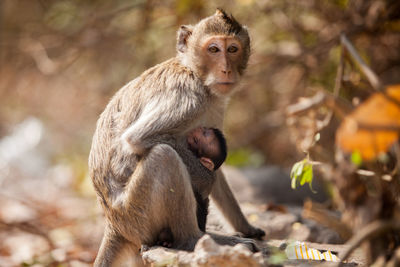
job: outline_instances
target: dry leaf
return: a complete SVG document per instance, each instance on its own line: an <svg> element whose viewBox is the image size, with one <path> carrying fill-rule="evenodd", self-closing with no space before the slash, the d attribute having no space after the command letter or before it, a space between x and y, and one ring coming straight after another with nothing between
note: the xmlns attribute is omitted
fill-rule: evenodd
<svg viewBox="0 0 400 267"><path fill-rule="evenodd" d="M385 93L375 93L357 108L348 116L344 120L337 131L336 136L336 144L342 149L347 152L359 152L364 160L371 160L375 158L381 153L387 152L389 148L395 141L399 139L400 119L400 85L388 86Z"/></svg>

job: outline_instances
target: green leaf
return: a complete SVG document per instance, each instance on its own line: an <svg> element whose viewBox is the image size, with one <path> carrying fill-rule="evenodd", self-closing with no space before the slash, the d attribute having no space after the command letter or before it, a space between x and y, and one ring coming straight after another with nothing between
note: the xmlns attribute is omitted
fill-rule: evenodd
<svg viewBox="0 0 400 267"><path fill-rule="evenodd" d="M272 252L269 258L268 259L268 263L274 265L281 265L288 259L285 252L283 251L281 251L277 248L272 248Z"/></svg>
<svg viewBox="0 0 400 267"><path fill-rule="evenodd" d="M312 165L307 158L304 159L294 164L291 171L290 175L291 181L291 185L292 189L296 189L297 184L299 184L302 186L307 183L310 185L310 189L314 192L312 188L313 172Z"/></svg>
<svg viewBox="0 0 400 267"><path fill-rule="evenodd" d="M290 176L292 180L291 185L292 189L295 189L297 184L298 179L300 178L303 171L304 166L305 162L305 159L294 164L292 169L291 172Z"/></svg>
<svg viewBox="0 0 400 267"><path fill-rule="evenodd" d="M304 160L299 162L298 162L293 165L291 172L290 177L293 178L299 175L299 172L301 175L302 170L301 169L303 168ZM300 172L299 171L300 169Z"/></svg>
<svg viewBox="0 0 400 267"><path fill-rule="evenodd" d="M297 180L294 178L292 178L291 185L291 187L292 189L296 189Z"/></svg>
<svg viewBox="0 0 400 267"><path fill-rule="evenodd" d="M312 169L311 165L305 165L305 166L301 175L300 185L302 186L306 183L310 183L308 182L312 181Z"/></svg>
<svg viewBox="0 0 400 267"><path fill-rule="evenodd" d="M356 151L351 154L351 161L354 165L359 166L361 166L362 162L362 157L359 151Z"/></svg>
<svg viewBox="0 0 400 267"><path fill-rule="evenodd" d="M300 162L300 163L296 171L295 177L296 175L297 177L302 175L304 167L305 162L304 161Z"/></svg>

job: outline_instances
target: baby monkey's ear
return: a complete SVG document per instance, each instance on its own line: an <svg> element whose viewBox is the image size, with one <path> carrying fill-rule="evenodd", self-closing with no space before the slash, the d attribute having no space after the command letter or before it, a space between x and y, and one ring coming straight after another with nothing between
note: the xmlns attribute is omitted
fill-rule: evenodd
<svg viewBox="0 0 400 267"><path fill-rule="evenodd" d="M201 164L211 171L214 171L214 164L212 160L208 158L204 157L201 157L200 160Z"/></svg>

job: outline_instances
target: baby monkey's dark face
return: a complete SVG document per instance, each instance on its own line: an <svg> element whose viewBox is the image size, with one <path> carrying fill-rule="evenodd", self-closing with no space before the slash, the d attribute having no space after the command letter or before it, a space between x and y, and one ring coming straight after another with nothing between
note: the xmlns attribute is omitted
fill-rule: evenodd
<svg viewBox="0 0 400 267"><path fill-rule="evenodd" d="M187 136L187 141L189 149L200 159L210 159L214 158L218 156L220 152L220 146L219 141L212 128L198 127L190 131ZM213 169L215 164L211 161L213 166L207 166L202 162L205 167Z"/></svg>
<svg viewBox="0 0 400 267"><path fill-rule="evenodd" d="M199 127L189 132L187 136L187 140L189 149L199 157L208 157L208 158L216 156L219 154L219 142L214 132L211 128Z"/></svg>

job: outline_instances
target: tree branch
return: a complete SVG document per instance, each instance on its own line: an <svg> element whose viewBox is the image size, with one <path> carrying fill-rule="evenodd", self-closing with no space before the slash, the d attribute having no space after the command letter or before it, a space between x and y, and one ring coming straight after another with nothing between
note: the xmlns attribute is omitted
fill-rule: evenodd
<svg viewBox="0 0 400 267"><path fill-rule="evenodd" d="M340 38L342 44L355 62L356 62L362 72L366 77L374 89L378 91L382 91L382 85L378 77L359 55L354 47L344 34L342 34Z"/></svg>
<svg viewBox="0 0 400 267"><path fill-rule="evenodd" d="M369 224L364 227L345 244L349 246L343 253L343 255L340 255L341 262L338 265L338 267L343 266L343 261L345 261L358 246L365 241L372 238L376 236L392 230L400 230L400 223L394 220L388 221L378 220Z"/></svg>

